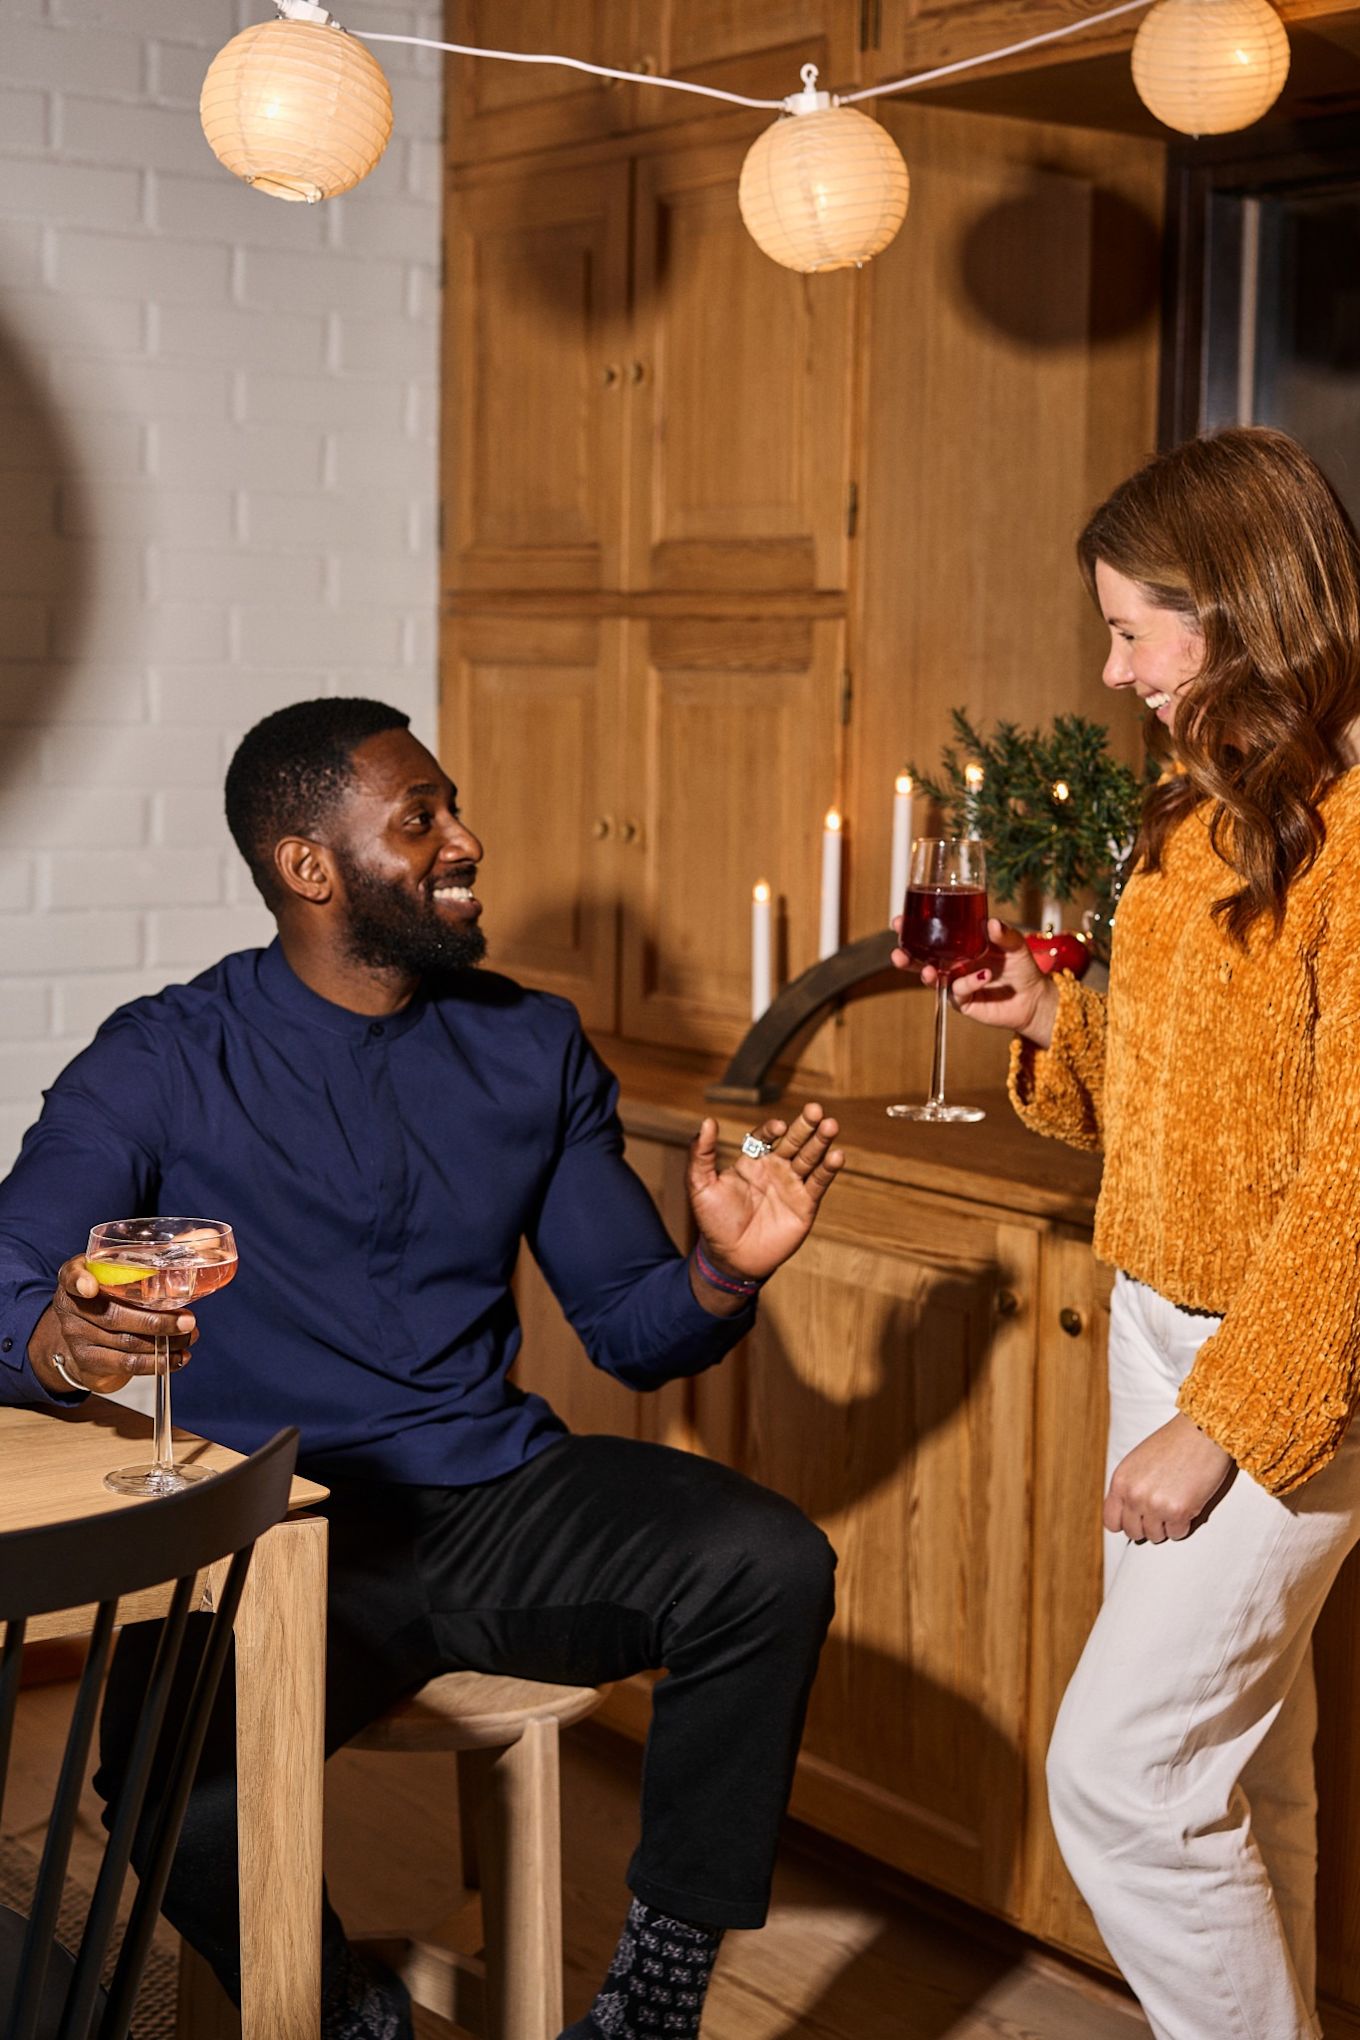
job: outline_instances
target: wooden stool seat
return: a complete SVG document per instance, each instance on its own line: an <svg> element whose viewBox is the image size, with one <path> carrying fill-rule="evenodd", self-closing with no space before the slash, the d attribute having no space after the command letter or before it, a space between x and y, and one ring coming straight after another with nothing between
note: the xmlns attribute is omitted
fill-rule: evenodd
<svg viewBox="0 0 1360 2040"><path fill-rule="evenodd" d="M384 1714L353 1738L350 1747L372 1751L422 1753L508 1747L520 1741L530 1722L554 1721L560 1729L589 1715L600 1705L605 1694L595 1687L569 1687L475 1672L458 1672L437 1677Z"/></svg>
<svg viewBox="0 0 1360 2040"><path fill-rule="evenodd" d="M562 1686L471 1671L439 1676L390 1709L351 1740L354 1749L395 1754L457 1753L464 1896L453 1902L435 1941L385 1937L365 1944L396 1968L416 2001L457 2026L494 2040L556 2040L563 2025L559 1731L595 1711L608 1689Z"/></svg>

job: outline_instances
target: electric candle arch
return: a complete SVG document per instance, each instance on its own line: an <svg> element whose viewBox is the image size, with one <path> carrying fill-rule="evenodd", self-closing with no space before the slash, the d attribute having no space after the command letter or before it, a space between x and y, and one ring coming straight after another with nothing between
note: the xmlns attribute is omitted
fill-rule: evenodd
<svg viewBox="0 0 1360 2040"><path fill-rule="evenodd" d="M392 129L391 97L381 68L357 40L413 44L472 57L559 65L608 77L780 112L781 117L752 144L741 174L738 205L752 238L773 260L804 274L865 263L891 242L905 218L909 192L908 168L890 135L850 104L912 88L1053 41L1150 5L1148 0L1130 0L996 50L840 97L817 90L815 66L803 67L803 91L779 101L759 100L668 77L615 70L560 55L497 51L406 35L344 30L317 0L276 0L279 20L244 30L218 54L205 77L199 110L206 137L224 167L269 196L312 202L350 190L377 165ZM1186 133L1221 133L1248 125L1264 113L1282 90L1289 64L1288 36L1270 0L1155 0L1134 41L1133 76L1139 94L1156 118Z"/></svg>

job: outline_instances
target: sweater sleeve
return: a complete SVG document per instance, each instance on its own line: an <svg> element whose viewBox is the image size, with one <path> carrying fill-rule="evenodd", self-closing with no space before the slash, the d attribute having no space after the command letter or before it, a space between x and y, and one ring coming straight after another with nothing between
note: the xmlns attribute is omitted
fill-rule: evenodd
<svg viewBox="0 0 1360 2040"><path fill-rule="evenodd" d="M1313 1102L1299 1170L1221 1326L1205 1343L1181 1388L1178 1407L1272 1493L1286 1494L1308 1480L1332 1458L1345 1434L1360 1390L1360 1041L1360 969L1355 929L1329 943L1349 984L1328 986L1325 971L1319 970L1320 1015L1315 1028Z"/></svg>
<svg viewBox="0 0 1360 2040"><path fill-rule="evenodd" d="M1009 1083L1010 1099L1023 1122L1032 1130L1085 1150L1099 1150L1103 1144L1102 1107L1106 1030L1105 997L1079 984L1068 971L1058 978L1060 996L1049 1048L1041 1049L1018 1035L1012 1043Z"/></svg>

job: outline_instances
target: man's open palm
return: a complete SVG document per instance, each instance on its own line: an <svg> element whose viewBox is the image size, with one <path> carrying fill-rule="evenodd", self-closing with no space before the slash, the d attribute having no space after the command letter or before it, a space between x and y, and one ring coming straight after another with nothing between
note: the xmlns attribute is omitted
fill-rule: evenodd
<svg viewBox="0 0 1360 2040"><path fill-rule="evenodd" d="M772 1144L772 1153L758 1158L741 1153L727 1170L717 1171L717 1121L705 1118L691 1147L688 1180L689 1195L706 1254L721 1268L750 1280L766 1278L798 1249L810 1230L822 1198L844 1164L844 1154L832 1146L839 1128L815 1102L805 1106L791 1125L775 1118L756 1130L761 1139Z"/></svg>

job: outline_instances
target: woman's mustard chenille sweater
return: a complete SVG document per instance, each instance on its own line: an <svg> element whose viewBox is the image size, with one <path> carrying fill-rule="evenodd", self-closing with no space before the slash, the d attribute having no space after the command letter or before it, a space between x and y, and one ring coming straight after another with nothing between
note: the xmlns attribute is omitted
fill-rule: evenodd
<svg viewBox="0 0 1360 2040"><path fill-rule="evenodd" d="M1316 1473L1338 1448L1360 1389L1360 771L1359 767L1335 781L1321 803L1327 838L1315 865L1291 886L1282 932L1258 922L1244 954L1221 931L1208 910L1238 883L1210 846L1207 806L1185 819L1167 840L1161 871L1135 874L1122 895L1115 920L1109 994L1102 996L1064 976L1050 1048L1014 1042L1010 1094L1024 1122L1038 1131L1106 1154L1095 1229L1095 1253L1175 1302L1223 1315L1182 1386L1178 1406L1266 1488L1283 1495Z"/></svg>

